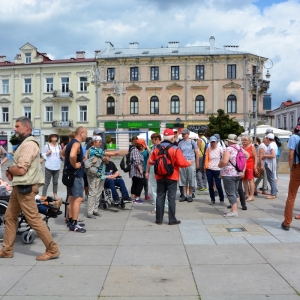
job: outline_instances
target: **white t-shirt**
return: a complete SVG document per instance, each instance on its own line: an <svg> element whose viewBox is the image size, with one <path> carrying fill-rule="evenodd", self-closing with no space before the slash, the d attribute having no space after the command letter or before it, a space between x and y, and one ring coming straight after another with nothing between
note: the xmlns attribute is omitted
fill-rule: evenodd
<svg viewBox="0 0 300 300"><path fill-rule="evenodd" d="M272 148L274 150L275 156L274 158L265 158L264 161L268 166L269 169L274 173L276 172L276 168L277 164L276 160L276 156L278 149L276 142L271 142L267 147L265 151L265 154L270 156Z"/></svg>
<svg viewBox="0 0 300 300"><path fill-rule="evenodd" d="M61 147L57 144L54 148L52 145L48 144L44 146L43 153L43 157L46 161L45 162L45 168L49 169L50 170L59 170L61 165L60 153ZM46 156L46 154L49 150L49 149L53 152L48 156Z"/></svg>

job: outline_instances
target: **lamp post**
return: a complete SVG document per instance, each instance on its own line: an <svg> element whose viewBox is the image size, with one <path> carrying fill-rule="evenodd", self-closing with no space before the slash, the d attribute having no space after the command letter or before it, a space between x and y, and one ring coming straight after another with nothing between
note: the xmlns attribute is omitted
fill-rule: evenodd
<svg viewBox="0 0 300 300"><path fill-rule="evenodd" d="M262 79L263 77L262 73L264 68L267 70L266 77L268 80L271 76L268 70L273 67L273 63L271 59L268 59L264 61L263 61L259 56L255 62L256 64L256 69L255 73L251 75L249 71L247 75L249 79L250 85L250 91L253 91L255 88L255 105L254 110L253 112L255 117L254 126L254 139L256 138L257 134L258 111L259 92L263 87L268 88L268 82L266 82ZM266 66L267 62L270 62L270 66Z"/></svg>

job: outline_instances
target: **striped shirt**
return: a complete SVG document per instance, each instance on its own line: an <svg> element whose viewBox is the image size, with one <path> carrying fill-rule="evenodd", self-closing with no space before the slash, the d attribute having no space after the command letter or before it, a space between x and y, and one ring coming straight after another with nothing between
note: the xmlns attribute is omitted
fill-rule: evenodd
<svg viewBox="0 0 300 300"><path fill-rule="evenodd" d="M22 146L22 150L17 158L17 160L16 165L21 168L25 169L26 172L29 168L32 162L33 162L37 155L39 155L40 150L37 143L33 141L29 141L23 144Z"/></svg>

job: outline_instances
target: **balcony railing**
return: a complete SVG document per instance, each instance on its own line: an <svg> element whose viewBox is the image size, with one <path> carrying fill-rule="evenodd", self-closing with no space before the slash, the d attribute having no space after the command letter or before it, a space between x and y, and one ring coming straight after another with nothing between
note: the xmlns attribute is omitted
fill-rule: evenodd
<svg viewBox="0 0 300 300"><path fill-rule="evenodd" d="M64 90L54 90L53 93L52 92L54 98L69 98L69 97L73 98L73 91L71 90L66 91Z"/></svg>
<svg viewBox="0 0 300 300"><path fill-rule="evenodd" d="M54 127L58 127L67 128L73 127L73 121L71 120L66 121L60 120L56 120L52 122L52 126Z"/></svg>

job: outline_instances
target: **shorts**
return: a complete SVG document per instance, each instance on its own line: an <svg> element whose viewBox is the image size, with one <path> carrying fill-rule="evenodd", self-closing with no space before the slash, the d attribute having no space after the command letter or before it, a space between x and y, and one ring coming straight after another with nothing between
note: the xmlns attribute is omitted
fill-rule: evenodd
<svg viewBox="0 0 300 300"><path fill-rule="evenodd" d="M75 177L74 183L72 187L67 187L67 190L68 196L73 196L75 198L83 198L84 184L84 180L83 178Z"/></svg>
<svg viewBox="0 0 300 300"><path fill-rule="evenodd" d="M195 164L192 165L186 168L180 168L180 175L179 182L179 186L185 186L194 187L195 185L195 179L196 175Z"/></svg>
<svg viewBox="0 0 300 300"><path fill-rule="evenodd" d="M250 169L246 168L245 172L245 176L241 179L246 180L253 180L254 178L254 169Z"/></svg>

